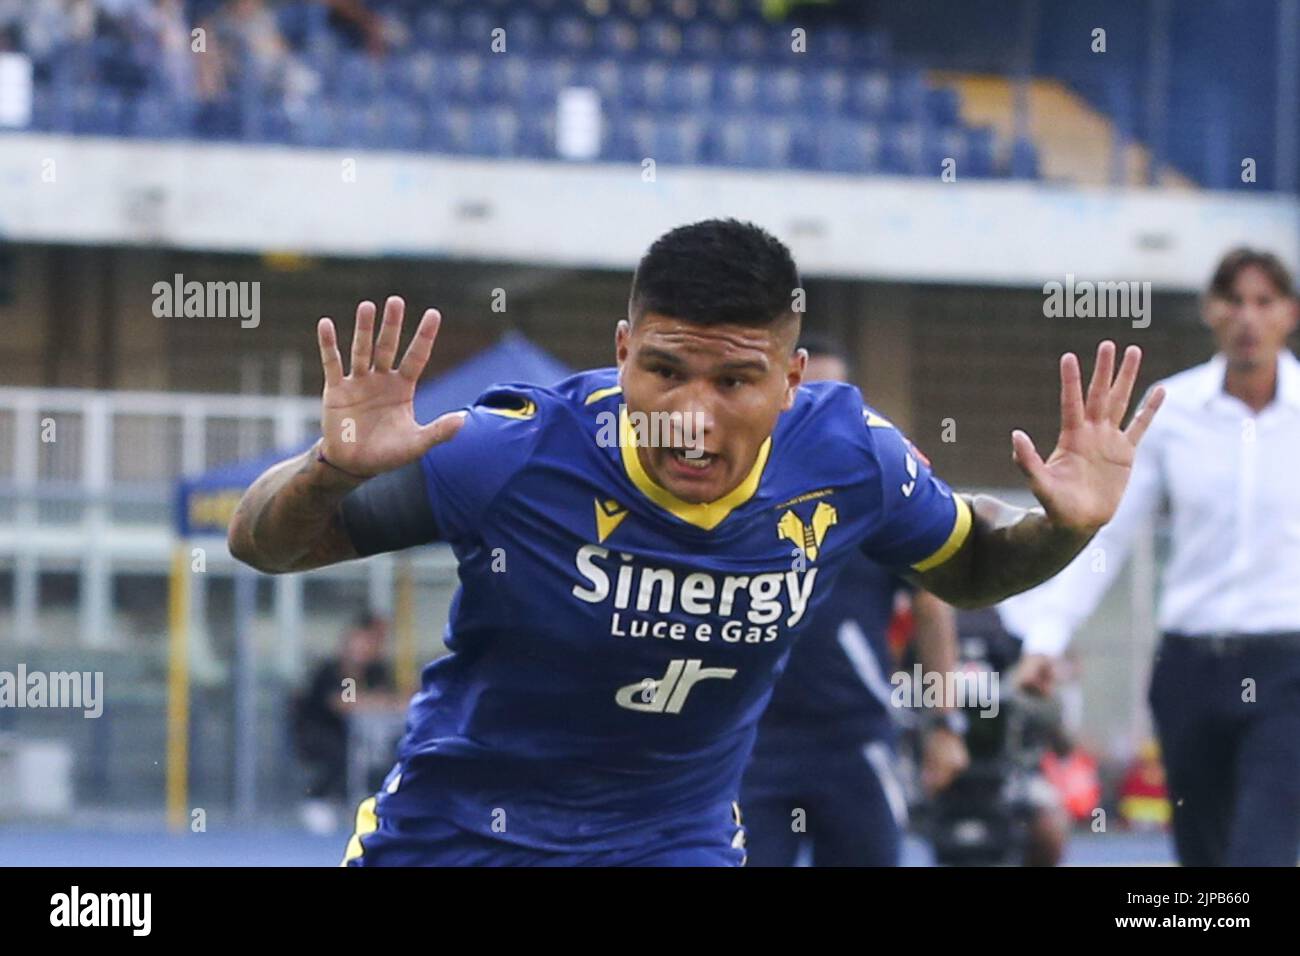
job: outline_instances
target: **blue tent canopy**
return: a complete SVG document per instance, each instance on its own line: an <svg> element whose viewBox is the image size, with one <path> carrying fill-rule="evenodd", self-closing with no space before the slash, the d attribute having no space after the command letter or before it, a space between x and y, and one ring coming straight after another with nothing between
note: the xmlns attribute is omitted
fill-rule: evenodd
<svg viewBox="0 0 1300 956"><path fill-rule="evenodd" d="M481 394L494 385L510 382L525 382L549 385L571 374L572 370L519 334L509 331L496 343L455 368L419 387L413 400L416 420L426 424L445 412L470 405ZM277 462L301 453L314 442L313 438L294 447L269 452L252 459L218 465L199 475L184 477L178 481L176 523L180 534L226 534L230 518L245 489L266 469Z"/></svg>

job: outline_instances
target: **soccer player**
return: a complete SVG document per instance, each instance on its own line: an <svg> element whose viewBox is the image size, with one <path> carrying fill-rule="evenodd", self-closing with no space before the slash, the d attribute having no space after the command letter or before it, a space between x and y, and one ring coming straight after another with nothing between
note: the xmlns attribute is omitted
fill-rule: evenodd
<svg viewBox="0 0 1300 956"><path fill-rule="evenodd" d="M1164 498L1169 504L1172 534L1159 608L1160 642L1149 693L1168 781L1178 859L1185 865L1295 866L1300 852L1300 499L1294 490L1300 467L1300 363L1286 345L1300 312L1290 274L1276 255L1238 248L1222 258L1210 282L1202 314L1218 346L1214 358L1167 379L1168 407L1135 461L1132 483L1115 517L1083 556L1052 582L1002 606L1009 629L1026 638L1019 682L1043 692L1054 683L1055 663L1077 626L1090 614L1123 564L1131 539Z"/></svg>
<svg viewBox="0 0 1300 956"><path fill-rule="evenodd" d="M266 573L292 572L438 540L451 542L461 577L445 636L450 653L426 667L394 768L381 793L361 805L346 862L364 864L598 864L736 865L745 857L736 800L743 768L782 659L850 556L861 550L954 604L983 605L1032 586L1064 567L1110 517L1122 494L1136 446L1160 401L1157 393L1121 428L1141 358L1131 346L1116 376L1114 345L1102 343L1086 400L1076 357L1061 358L1062 429L1055 452L1044 462L1026 434L1013 432L1013 451L1042 507L1023 511L986 496L955 496L851 385L801 382L807 355L798 350L800 278L788 249L763 229L733 220L707 220L675 229L656 240L639 264L615 342L616 367L578 374L550 388L510 384L487 391L474 407L421 425L413 418L412 395L433 347L441 316L426 310L404 357L397 359L404 303L390 296L376 337L374 304L359 304L347 373L330 319L317 325L324 375L321 438L311 450L268 469L247 491L230 526L233 555Z"/></svg>
<svg viewBox="0 0 1300 956"><path fill-rule="evenodd" d="M906 794L897 772L898 716L891 706L891 676L895 665L886 635L900 590L912 593L917 653L926 671L953 672L956 667L956 622L952 608L859 553L850 557L833 590L790 655L763 718L741 789L749 866L792 866L806 847L815 866L898 866L907 814ZM935 708L927 716L922 777L927 790L940 790L969 763L963 738L964 715ZM803 382L849 380L848 355L839 343L809 335L799 341L808 356Z"/></svg>

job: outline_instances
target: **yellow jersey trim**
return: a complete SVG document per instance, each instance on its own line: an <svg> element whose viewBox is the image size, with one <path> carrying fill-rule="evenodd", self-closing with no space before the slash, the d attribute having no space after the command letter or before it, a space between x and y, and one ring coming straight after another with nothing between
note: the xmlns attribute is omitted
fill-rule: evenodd
<svg viewBox="0 0 1300 956"><path fill-rule="evenodd" d="M622 392L621 386L613 386L596 390L585 398L584 405L590 405L602 399Z"/></svg>
<svg viewBox="0 0 1300 956"><path fill-rule="evenodd" d="M377 798L373 796L362 801L357 810L354 833L349 840L341 866L346 866L350 861L361 857L363 852L361 838L375 832L378 828L378 819L375 811Z"/></svg>
<svg viewBox="0 0 1300 956"><path fill-rule="evenodd" d="M734 510L753 496L757 489L770 453L772 442L770 436L762 443L751 471L739 485L725 496L712 502L696 503L684 501L659 485L644 470L636 450L635 435L626 408L620 408L620 443L622 462L630 481L650 500L680 519L704 530L713 530Z"/></svg>
<svg viewBox="0 0 1300 956"><path fill-rule="evenodd" d="M515 409L486 406L479 406L483 412L514 419L530 419L536 414L537 408L535 403L528 399L523 399L523 404L521 408Z"/></svg>
<svg viewBox="0 0 1300 956"><path fill-rule="evenodd" d="M924 572L941 565L956 553L968 537L972 522L972 517L969 505L960 495L954 493L953 498L957 512L952 530L943 545L926 559L911 566L915 571Z"/></svg>
<svg viewBox="0 0 1300 956"><path fill-rule="evenodd" d="M864 408L863 413L864 421L868 427L876 427L895 428L892 422Z"/></svg>

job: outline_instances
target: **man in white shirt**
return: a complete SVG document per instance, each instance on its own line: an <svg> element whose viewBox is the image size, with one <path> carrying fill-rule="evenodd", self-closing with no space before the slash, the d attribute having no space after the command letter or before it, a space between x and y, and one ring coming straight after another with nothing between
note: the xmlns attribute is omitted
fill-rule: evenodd
<svg viewBox="0 0 1300 956"><path fill-rule="evenodd" d="M1297 301L1288 269L1272 254L1238 248L1224 257L1212 278L1203 314L1218 346L1212 360L1167 378L1164 408L1138 451L1129 485L1115 517L1059 576L1001 605L1005 626L1025 640L1018 679L1024 687L1046 692L1053 682L1055 662L1078 626L1090 615L1121 566L1132 537L1164 500L1171 517L1171 550L1163 575L1158 621L1162 633L1149 692L1173 805L1176 851L1184 865L1296 865L1300 840L1300 364L1285 343L1297 324Z"/></svg>

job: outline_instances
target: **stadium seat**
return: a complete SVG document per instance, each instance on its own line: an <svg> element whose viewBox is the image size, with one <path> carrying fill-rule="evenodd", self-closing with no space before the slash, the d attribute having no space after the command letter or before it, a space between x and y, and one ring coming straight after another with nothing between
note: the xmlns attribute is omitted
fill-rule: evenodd
<svg viewBox="0 0 1300 956"><path fill-rule="evenodd" d="M94 135L118 135L122 134L123 96L110 90L83 89L78 92L74 101L73 132Z"/></svg>
<svg viewBox="0 0 1300 956"><path fill-rule="evenodd" d="M379 99L386 85L386 68L383 61L371 57L365 54L347 54L340 60L338 67L337 83L334 92L341 100L362 103L369 103Z"/></svg>
<svg viewBox="0 0 1300 956"><path fill-rule="evenodd" d="M676 59L682 54L683 38L681 29L670 20L657 18L646 21L640 28L641 46L643 53L663 59Z"/></svg>
<svg viewBox="0 0 1300 956"><path fill-rule="evenodd" d="M456 22L451 13L435 8L422 11L414 21L414 30L416 43L420 48L436 51L452 48L456 37Z"/></svg>
<svg viewBox="0 0 1300 956"><path fill-rule="evenodd" d="M884 132L881 157L883 171L891 173L905 175L923 175L928 174L923 165L923 137L921 125L917 123L894 123L886 126Z"/></svg>
<svg viewBox="0 0 1300 956"><path fill-rule="evenodd" d="M431 100L440 97L440 78L437 58L435 54L425 51L402 56L394 56L386 72L386 84L389 94L398 96L411 100Z"/></svg>
<svg viewBox="0 0 1300 956"><path fill-rule="evenodd" d="M944 87L925 90L924 98L927 121L938 126L955 126L960 124L960 97L956 90Z"/></svg>
<svg viewBox="0 0 1300 956"><path fill-rule="evenodd" d="M814 152L817 168L823 171L862 174L878 171L881 164L881 139L878 129L873 124L849 121L835 121L827 124L816 136Z"/></svg>
<svg viewBox="0 0 1300 956"><path fill-rule="evenodd" d="M944 169L945 161L952 160L955 164L955 171L959 179L975 175L969 164L970 152L968 138L965 131L957 127L926 127L923 133L922 139L920 175L939 176Z"/></svg>
<svg viewBox="0 0 1300 956"><path fill-rule="evenodd" d="M996 143L994 130L990 127L975 127L967 130L967 137L969 150L968 159L969 170L973 176L986 178L996 175Z"/></svg>
<svg viewBox="0 0 1300 956"><path fill-rule="evenodd" d="M529 110L520 114L518 145L518 154L523 157L538 158L556 158L555 135L556 118L553 110L543 111Z"/></svg>
<svg viewBox="0 0 1300 956"><path fill-rule="evenodd" d="M516 154L518 145L519 123L513 111L506 108L493 108L483 111L476 111L471 114L468 130L467 151L475 155L495 157L508 157Z"/></svg>
<svg viewBox="0 0 1300 956"><path fill-rule="evenodd" d="M872 71L852 76L848 83L847 107L851 116L880 121L888 115L892 93L892 87L889 75L882 71Z"/></svg>
<svg viewBox="0 0 1300 956"><path fill-rule="evenodd" d="M760 91L758 70L750 66L734 66L720 68L718 93L720 106L732 112L744 112L752 110L757 106Z"/></svg>
<svg viewBox="0 0 1300 956"><path fill-rule="evenodd" d="M388 148L404 150L415 150L421 147L424 136L424 123L421 109L415 104L391 101L382 109L383 121L380 136L382 145Z"/></svg>
<svg viewBox="0 0 1300 956"><path fill-rule="evenodd" d="M799 113L803 104L805 95L803 78L799 70L789 67L763 73L760 80L757 106L765 113L793 116Z"/></svg>
<svg viewBox="0 0 1300 956"><path fill-rule="evenodd" d="M918 71L910 70L894 74L889 105L889 118L900 123L922 122L925 118L926 96L928 92L923 75Z"/></svg>
<svg viewBox="0 0 1300 956"><path fill-rule="evenodd" d="M791 130L789 124L765 119L734 118L722 121L713 134L711 154L714 161L722 164L754 168L769 168L787 165L791 147Z"/></svg>
<svg viewBox="0 0 1300 956"><path fill-rule="evenodd" d="M716 59L723 53L723 32L716 24L704 21L693 21L685 26L683 33L683 51L686 56L704 60Z"/></svg>
<svg viewBox="0 0 1300 956"><path fill-rule="evenodd" d="M536 16L524 11L520 11L507 17L505 21L505 51L506 55L520 53L546 53L545 33L542 21Z"/></svg>
<svg viewBox="0 0 1300 956"><path fill-rule="evenodd" d="M627 134L630 141L631 152L628 158L638 162L649 157L657 164L680 165L697 165L702 159L703 130L700 123L694 120L657 117L649 114L640 114L631 118L627 125Z"/></svg>
<svg viewBox="0 0 1300 956"><path fill-rule="evenodd" d="M837 69L824 69L813 71L806 76L801 111L820 116L836 116L845 111L848 94L848 81L844 71Z"/></svg>
<svg viewBox="0 0 1300 956"><path fill-rule="evenodd" d="M687 66L676 66L669 71L664 96L664 106L670 109L691 112L697 114L707 110L713 99L714 89L714 72L709 66L702 64L694 64Z"/></svg>
<svg viewBox="0 0 1300 956"><path fill-rule="evenodd" d="M861 35L840 27L826 27L818 29L810 29L808 40L809 53L817 57L819 62L843 66L851 65L862 61L860 42Z"/></svg>
<svg viewBox="0 0 1300 956"><path fill-rule="evenodd" d="M624 109L642 110L652 108L662 103L669 70L663 63L656 61L643 62L622 66L621 103Z"/></svg>
<svg viewBox="0 0 1300 956"><path fill-rule="evenodd" d="M486 54L491 53L492 31L503 27L502 19L479 9L470 9L457 18L456 33L458 48L468 51Z"/></svg>
<svg viewBox="0 0 1300 956"><path fill-rule="evenodd" d="M727 30L723 52L730 61L750 61L761 60L769 47L768 38L763 28L750 23L739 23Z"/></svg>
<svg viewBox="0 0 1300 956"><path fill-rule="evenodd" d="M486 97L487 85L486 69L483 57L473 54L463 53L446 57L438 61L438 87L448 100L460 104L481 102Z"/></svg>
<svg viewBox="0 0 1300 956"><path fill-rule="evenodd" d="M1010 169L1010 175L1014 178L1032 179L1040 177L1038 152L1033 142L1026 138L1020 137L1012 145Z"/></svg>
<svg viewBox="0 0 1300 956"><path fill-rule="evenodd" d="M566 16L557 19L553 22L550 33L551 45L559 52L571 55L587 55L593 50L595 42L595 26L589 19L573 16Z"/></svg>
<svg viewBox="0 0 1300 956"><path fill-rule="evenodd" d="M854 38L855 51L852 60L868 68L882 68L888 66L891 56L891 44L888 32L881 30L868 30Z"/></svg>
<svg viewBox="0 0 1300 956"><path fill-rule="evenodd" d="M625 58L635 55L638 51L638 33L633 23L625 18L608 17L601 20L597 25L595 35L595 48L600 55Z"/></svg>
<svg viewBox="0 0 1300 956"><path fill-rule="evenodd" d="M611 105L620 103L623 99L624 74L617 61L610 59L589 61L576 68L570 80L570 85L585 86L595 89L600 96L605 109L609 109Z"/></svg>

